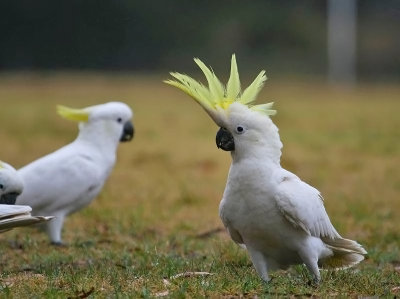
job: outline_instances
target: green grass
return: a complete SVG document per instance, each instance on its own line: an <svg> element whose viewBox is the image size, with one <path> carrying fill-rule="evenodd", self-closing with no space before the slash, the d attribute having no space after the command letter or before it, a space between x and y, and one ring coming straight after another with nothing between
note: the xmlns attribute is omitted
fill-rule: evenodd
<svg viewBox="0 0 400 299"><path fill-rule="evenodd" d="M240 297L335 296L346 297L371 296L392 297L400 294L400 199L400 116L400 87L363 85L353 90L331 88L320 82L288 82L269 80L259 99L275 100L278 115L273 118L279 128L284 145L282 164L321 191L324 195L326 208L334 225L343 236L359 241L369 252L368 259L353 269L335 272L323 271L320 286L307 284L310 278L304 266L296 266L287 271L274 272L272 282L265 284L257 276L246 253L235 245L222 230L205 237L201 234L222 227L218 214L218 205L223 191L230 162L230 155L216 149L214 139L217 128L199 106L182 93L160 82L168 76L127 76L86 74L0 75L0 159L19 167L58 148L75 138L77 125L57 117L54 105L61 104L79 107L120 99L134 108L137 134L132 142L120 145L117 164L100 196L86 209L68 218L63 235L69 247L51 247L44 234L32 228L19 228L0 235L0 297L20 298L149 297L168 293L173 298L196 297ZM214 275L174 278L170 277L188 271L206 271Z"/></svg>

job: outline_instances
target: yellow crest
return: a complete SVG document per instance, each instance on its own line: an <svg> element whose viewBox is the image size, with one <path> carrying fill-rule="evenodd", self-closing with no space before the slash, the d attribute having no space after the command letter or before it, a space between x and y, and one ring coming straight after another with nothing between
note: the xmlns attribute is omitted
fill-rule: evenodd
<svg viewBox="0 0 400 299"><path fill-rule="evenodd" d="M0 161L0 169L4 168L4 165L2 161Z"/></svg>
<svg viewBox="0 0 400 299"><path fill-rule="evenodd" d="M206 78L208 83L208 88L194 79L186 75L174 72L169 73L177 80L166 80L164 82L180 89L196 100L210 115L212 118L219 109L225 110L234 102L238 102L248 107L249 109L260 112L266 115L272 115L276 114L276 110L271 109L273 102L265 104L256 105L252 105L256 100L258 94L262 88L267 78L264 70L260 72L251 84L242 92L236 60L235 54L232 54L230 76L228 81L226 87L222 84L213 71L208 68L200 59L196 58L194 60L196 64L200 67Z"/></svg>
<svg viewBox="0 0 400 299"><path fill-rule="evenodd" d="M57 113L64 118L70 120L81 122L87 122L89 118L89 113L87 110L83 109L75 109L60 105L58 105L57 108Z"/></svg>

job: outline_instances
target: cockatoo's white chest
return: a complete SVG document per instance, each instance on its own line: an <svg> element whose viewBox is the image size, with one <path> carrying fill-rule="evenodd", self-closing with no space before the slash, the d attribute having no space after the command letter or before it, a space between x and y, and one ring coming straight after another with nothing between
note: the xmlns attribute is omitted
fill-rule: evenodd
<svg viewBox="0 0 400 299"><path fill-rule="evenodd" d="M220 206L220 213L225 223L225 220L237 230L244 231L249 227L253 230L259 226L264 226L269 219L274 218L277 210L273 201L269 198L273 192L273 185L271 181L270 176L261 166L252 164L248 165L243 165L244 163L232 164L229 174L225 191ZM261 217L263 220L260 224Z"/></svg>

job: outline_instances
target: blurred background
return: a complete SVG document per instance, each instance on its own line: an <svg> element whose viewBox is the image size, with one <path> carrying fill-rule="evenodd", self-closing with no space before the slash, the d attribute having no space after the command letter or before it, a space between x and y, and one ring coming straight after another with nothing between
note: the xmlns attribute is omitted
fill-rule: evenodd
<svg viewBox="0 0 400 299"><path fill-rule="evenodd" d="M119 71L164 72L168 70L193 71L192 57L204 59L218 71L222 67L225 72L230 55L236 52L242 71L264 68L275 77L293 75L327 78L331 81L352 82L357 80L380 81L400 81L400 2L396 0L375 1L365 0L297 1L293 0L273 1L260 0L244 1L227 0L221 1L193 1L171 0L167 1L99 0L40 1L18 0L1 0L0 5L0 71L47 71L51 70L86 71Z"/></svg>

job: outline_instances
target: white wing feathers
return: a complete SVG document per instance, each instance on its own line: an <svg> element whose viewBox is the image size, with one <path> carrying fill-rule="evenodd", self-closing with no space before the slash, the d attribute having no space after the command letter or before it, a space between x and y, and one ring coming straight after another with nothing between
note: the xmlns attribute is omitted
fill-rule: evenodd
<svg viewBox="0 0 400 299"><path fill-rule="evenodd" d="M17 204L30 205L33 209L35 214L53 214L57 211L61 210L65 210L64 214L68 214L80 208L80 205L88 204L81 199L87 193L91 192L88 190L98 191L106 178L101 176L101 166L89 158L88 149L82 149L72 146L76 143L72 143L49 155L45 156L18 170L24 181L25 188L23 193L17 199Z"/></svg>
<svg viewBox="0 0 400 299"><path fill-rule="evenodd" d="M25 226L42 222L47 221L53 218L52 216L45 217L43 216L31 216L30 212L32 211L31 207L27 206L19 205L0 205L0 232L8 230L14 227Z"/></svg>
<svg viewBox="0 0 400 299"><path fill-rule="evenodd" d="M340 238L340 236L332 225L323 205L323 199L318 190L300 180L297 176L287 171L284 171L283 175L280 175L280 180L274 197L278 208L285 218L296 227L300 228L310 235L317 237Z"/></svg>

